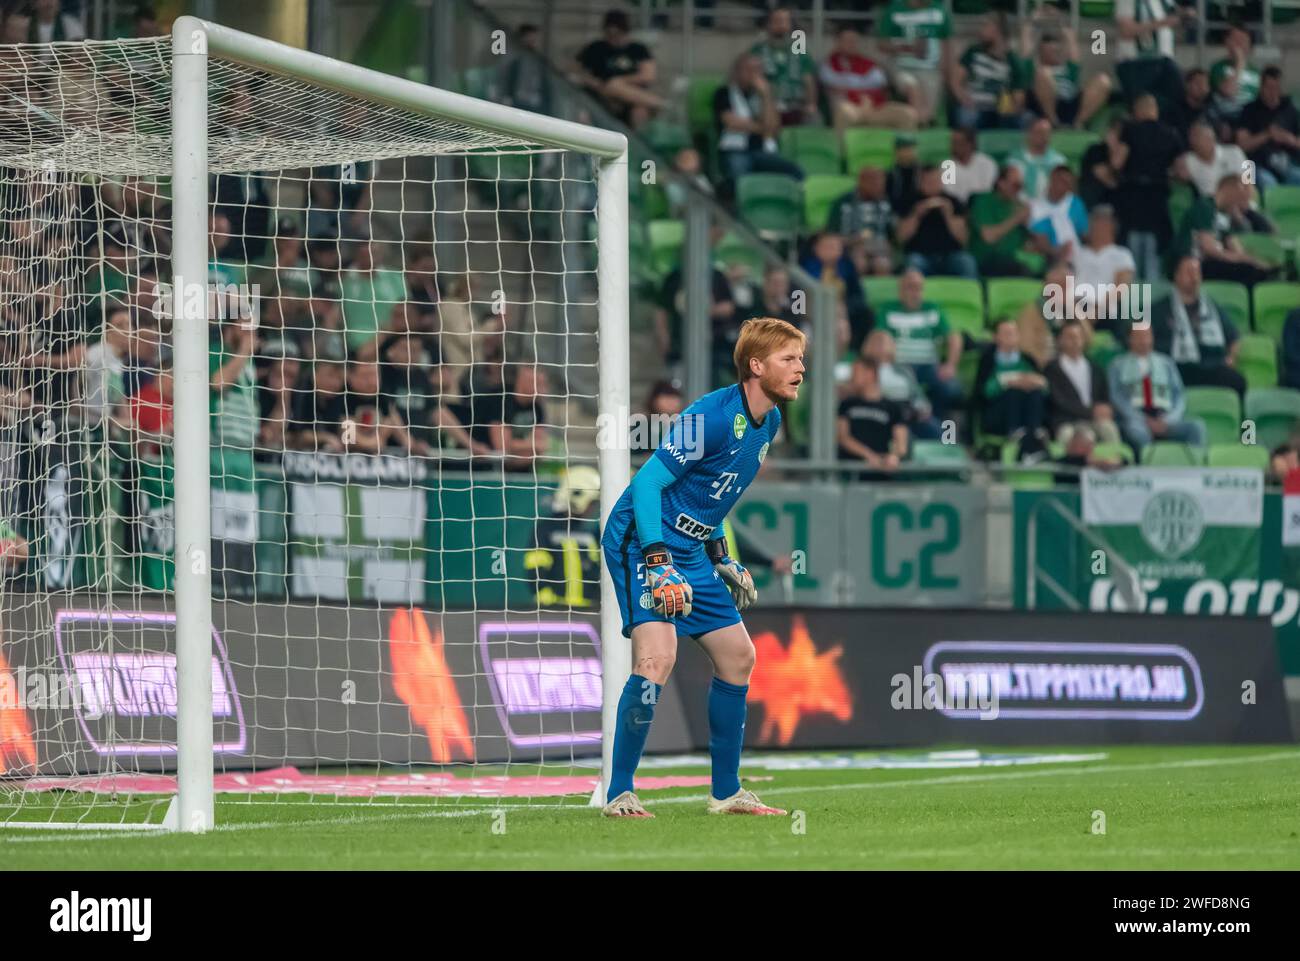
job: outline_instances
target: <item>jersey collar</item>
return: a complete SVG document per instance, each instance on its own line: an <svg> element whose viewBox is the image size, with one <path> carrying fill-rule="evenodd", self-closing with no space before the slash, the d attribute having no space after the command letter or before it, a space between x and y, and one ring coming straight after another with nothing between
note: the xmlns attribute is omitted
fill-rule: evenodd
<svg viewBox="0 0 1300 961"><path fill-rule="evenodd" d="M750 426L757 429L763 426L764 421L756 421L749 407L746 391L741 383L738 388L746 418Z"/></svg>

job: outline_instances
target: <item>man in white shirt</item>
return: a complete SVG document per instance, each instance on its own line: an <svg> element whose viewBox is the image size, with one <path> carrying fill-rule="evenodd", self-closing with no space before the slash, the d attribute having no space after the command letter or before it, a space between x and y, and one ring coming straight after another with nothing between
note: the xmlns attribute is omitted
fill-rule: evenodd
<svg viewBox="0 0 1300 961"><path fill-rule="evenodd" d="M1181 168L1201 196L1213 198L1219 182L1227 175L1241 176L1246 169L1247 159L1242 149L1234 144L1222 144L1217 142L1212 125L1199 120L1190 127L1189 142L1191 149L1180 158Z"/></svg>
<svg viewBox="0 0 1300 961"><path fill-rule="evenodd" d="M1093 208L1089 215L1089 225L1085 242L1079 245L1075 251L1073 265L1076 289L1085 284L1091 285L1096 299L1095 322L1103 328L1122 324L1133 318L1111 315L1111 298L1105 295L1105 285L1113 285L1118 288L1133 282L1136 274L1135 259L1129 250L1115 242L1118 226L1114 210L1111 206L1103 204Z"/></svg>
<svg viewBox="0 0 1300 961"><path fill-rule="evenodd" d="M1074 432L1081 426L1090 427L1101 443L1118 443L1121 438L1109 400L1109 386L1105 375L1084 353L1084 328L1077 321L1069 321L1061 329L1057 338L1057 355L1047 366L1044 373L1049 385L1050 395L1049 423L1059 442L1067 445Z"/></svg>
<svg viewBox="0 0 1300 961"><path fill-rule="evenodd" d="M951 164L946 160L941 167L943 175L943 193L967 205L972 195L991 191L997 177L997 164L991 157L976 150L976 132L970 128L956 128L951 131L950 138Z"/></svg>

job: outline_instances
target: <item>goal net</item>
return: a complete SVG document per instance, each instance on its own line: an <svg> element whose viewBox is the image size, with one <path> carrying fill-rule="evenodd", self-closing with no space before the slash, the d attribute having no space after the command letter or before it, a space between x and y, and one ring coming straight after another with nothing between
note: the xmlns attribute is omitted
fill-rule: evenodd
<svg viewBox="0 0 1300 961"><path fill-rule="evenodd" d="M584 803L601 771L603 683L614 683L601 643L617 605L601 603L598 524L627 478L627 451L597 450L598 415L627 411L626 166L623 137L398 80L185 17L167 39L0 47L0 793L0 824L208 830L230 802L318 805Z"/></svg>

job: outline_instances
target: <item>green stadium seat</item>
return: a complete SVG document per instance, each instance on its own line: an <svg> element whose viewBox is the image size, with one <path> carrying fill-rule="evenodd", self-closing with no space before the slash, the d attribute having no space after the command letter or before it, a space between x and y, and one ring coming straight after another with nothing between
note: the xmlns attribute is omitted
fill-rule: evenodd
<svg viewBox="0 0 1300 961"><path fill-rule="evenodd" d="M1171 223L1176 230L1182 223L1196 196L1194 189L1189 184L1179 181L1171 181L1169 199L1167 205Z"/></svg>
<svg viewBox="0 0 1300 961"><path fill-rule="evenodd" d="M951 157L951 131L946 128L921 129L910 133L917 141L917 150L918 162L922 165L940 165L942 161Z"/></svg>
<svg viewBox="0 0 1300 961"><path fill-rule="evenodd" d="M1166 441L1156 441L1143 449L1142 464L1146 466L1183 467L1198 467L1203 465L1202 450L1185 443Z"/></svg>
<svg viewBox="0 0 1300 961"><path fill-rule="evenodd" d="M1258 445L1271 449L1289 440L1300 422L1300 391L1286 388L1264 388L1247 391L1245 407L1246 417L1255 422L1256 433L1255 438Z"/></svg>
<svg viewBox="0 0 1300 961"><path fill-rule="evenodd" d="M976 336L985 333L983 294L979 281L966 278L937 276L926 279L924 298L940 305L953 329Z"/></svg>
<svg viewBox="0 0 1300 961"><path fill-rule="evenodd" d="M865 296L869 305L874 306L889 301L898 300L898 286L899 278L895 276L869 276L862 279L861 284Z"/></svg>
<svg viewBox="0 0 1300 961"><path fill-rule="evenodd" d="M1202 290L1228 317L1238 329L1240 333L1244 334L1251 330L1250 317L1250 291L1244 284L1232 281L1214 280L1207 280L1202 282Z"/></svg>
<svg viewBox="0 0 1300 961"><path fill-rule="evenodd" d="M687 95L687 116L692 135L701 142L715 140L713 108L713 100L716 90L728 82L723 74L695 72L691 77Z"/></svg>
<svg viewBox="0 0 1300 961"><path fill-rule="evenodd" d="M1287 253L1282 244L1276 236L1262 233L1242 233L1233 235L1241 245L1243 249L1268 265L1278 267L1283 266L1287 261Z"/></svg>
<svg viewBox="0 0 1300 961"><path fill-rule="evenodd" d="M1270 337L1277 343L1281 343L1283 327L1287 316L1292 310L1300 306L1300 283L1265 282L1256 285L1252 291L1253 301L1254 331Z"/></svg>
<svg viewBox="0 0 1300 961"><path fill-rule="evenodd" d="M1115 15L1115 5L1114 0L1081 0L1079 9L1081 17L1093 19L1113 20Z"/></svg>
<svg viewBox="0 0 1300 961"><path fill-rule="evenodd" d="M693 145L691 131L683 124L670 122L660 119L656 119L649 122L642 130L642 135L653 148L670 159L680 150Z"/></svg>
<svg viewBox="0 0 1300 961"><path fill-rule="evenodd" d="M779 140L779 149L782 156L798 164L807 175L839 175L843 173L843 158L838 134L832 129L823 127L798 126L782 129Z"/></svg>
<svg viewBox="0 0 1300 961"><path fill-rule="evenodd" d="M1004 474L1005 478L1014 488L1022 490L1046 490L1055 488L1055 474L1049 471L1017 468L1008 470Z"/></svg>
<svg viewBox="0 0 1300 961"><path fill-rule="evenodd" d="M1267 188L1263 192L1263 204L1264 210L1272 220L1277 215L1287 213L1300 213L1300 186L1279 185Z"/></svg>
<svg viewBox="0 0 1300 961"><path fill-rule="evenodd" d="M804 227L818 231L825 229L832 205L836 199L855 188L855 179L846 175L833 175L811 174L803 182L803 197Z"/></svg>
<svg viewBox="0 0 1300 961"><path fill-rule="evenodd" d="M1024 142L1024 135L1021 131L1007 130L984 130L977 133L977 146L979 151L989 155L994 161L1000 165L1004 162L1007 156L1021 147Z"/></svg>
<svg viewBox="0 0 1300 961"><path fill-rule="evenodd" d="M1019 278L992 278L987 281L987 318L990 326L1010 317L1014 318L1026 305L1037 301L1042 294L1043 280Z"/></svg>
<svg viewBox="0 0 1300 961"><path fill-rule="evenodd" d="M1239 443L1241 435L1241 404L1237 393L1229 387L1190 387L1186 391L1186 416L1199 418L1206 424L1208 444Z"/></svg>
<svg viewBox="0 0 1300 961"><path fill-rule="evenodd" d="M962 354L959 360L957 373L958 379L962 386L963 396L968 398L972 396L981 355L981 351L977 349L966 349Z"/></svg>
<svg viewBox="0 0 1300 961"><path fill-rule="evenodd" d="M1094 454L1099 457L1120 460L1127 464L1132 464L1134 460L1132 449L1127 444L1120 442L1114 443L1099 443L1094 446Z"/></svg>
<svg viewBox="0 0 1300 961"><path fill-rule="evenodd" d="M685 241L685 224L681 221L668 219L651 221L648 226L650 252L656 272L664 276L680 265Z"/></svg>
<svg viewBox="0 0 1300 961"><path fill-rule="evenodd" d="M911 446L911 458L914 463L929 465L969 466L971 459L965 447L959 444L949 444L933 440L915 440Z"/></svg>
<svg viewBox="0 0 1300 961"><path fill-rule="evenodd" d="M1285 248L1294 249L1295 239L1300 233L1300 210L1292 210L1274 214L1268 214L1269 219L1273 222L1279 242Z"/></svg>
<svg viewBox="0 0 1300 961"><path fill-rule="evenodd" d="M639 281L657 285L664 276L656 271L652 254L648 228L645 222L631 217L629 224L629 261L633 277Z"/></svg>
<svg viewBox="0 0 1300 961"><path fill-rule="evenodd" d="M1111 332L1103 330L1094 331L1092 339L1088 347L1087 356L1104 371L1109 367L1110 361L1124 350Z"/></svg>
<svg viewBox="0 0 1300 961"><path fill-rule="evenodd" d="M888 170L892 168L896 133L890 130L867 128L849 128L844 133L845 171L855 177L862 167L870 166Z"/></svg>
<svg viewBox="0 0 1300 961"><path fill-rule="evenodd" d="M799 182L785 175L766 173L750 173L739 178L737 186L737 203L742 217L765 238L793 237L797 234L803 217L802 190Z"/></svg>
<svg viewBox="0 0 1300 961"><path fill-rule="evenodd" d="M737 265L744 265L752 281L761 284L765 272L766 260L761 250L735 234L727 233L715 247L713 253L714 263L728 268Z"/></svg>
<svg viewBox="0 0 1300 961"><path fill-rule="evenodd" d="M1206 462L1208 467L1239 467L1256 468L1267 472L1270 458L1269 449L1261 445L1246 445L1239 443L1220 445L1213 445L1208 448Z"/></svg>
<svg viewBox="0 0 1300 961"><path fill-rule="evenodd" d="M1083 155L1090 146L1098 141L1097 135L1089 131L1061 130L1054 132L1051 138L1051 146L1061 152L1065 157L1070 166L1077 174L1080 169L1080 163Z"/></svg>
<svg viewBox="0 0 1300 961"><path fill-rule="evenodd" d="M1244 375L1250 389L1276 387L1278 382L1277 371L1277 345L1272 339L1264 335L1250 334L1241 337L1237 357L1236 369Z"/></svg>

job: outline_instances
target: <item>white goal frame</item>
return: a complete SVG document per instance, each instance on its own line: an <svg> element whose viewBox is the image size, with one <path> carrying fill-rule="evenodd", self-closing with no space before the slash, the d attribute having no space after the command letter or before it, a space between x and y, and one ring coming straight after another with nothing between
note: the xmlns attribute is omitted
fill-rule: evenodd
<svg viewBox="0 0 1300 961"><path fill-rule="evenodd" d="M189 16L176 19L172 32L172 261L176 308L173 331L175 484L178 793L170 828L199 833L214 826L212 703L210 656L212 624L210 544L209 399L207 296L184 297L185 283L206 283L208 258L208 57L219 57L381 105L517 137L542 147L582 152L598 158L598 409L603 416L616 417L629 410L628 168L626 137L619 133L553 118L427 86L321 56ZM601 578L603 706L602 782L593 798L602 796L611 772L614 717L619 694L632 665L630 647L622 642L619 610L608 571ZM602 528L630 476L630 454L625 444L602 444L599 453Z"/></svg>

